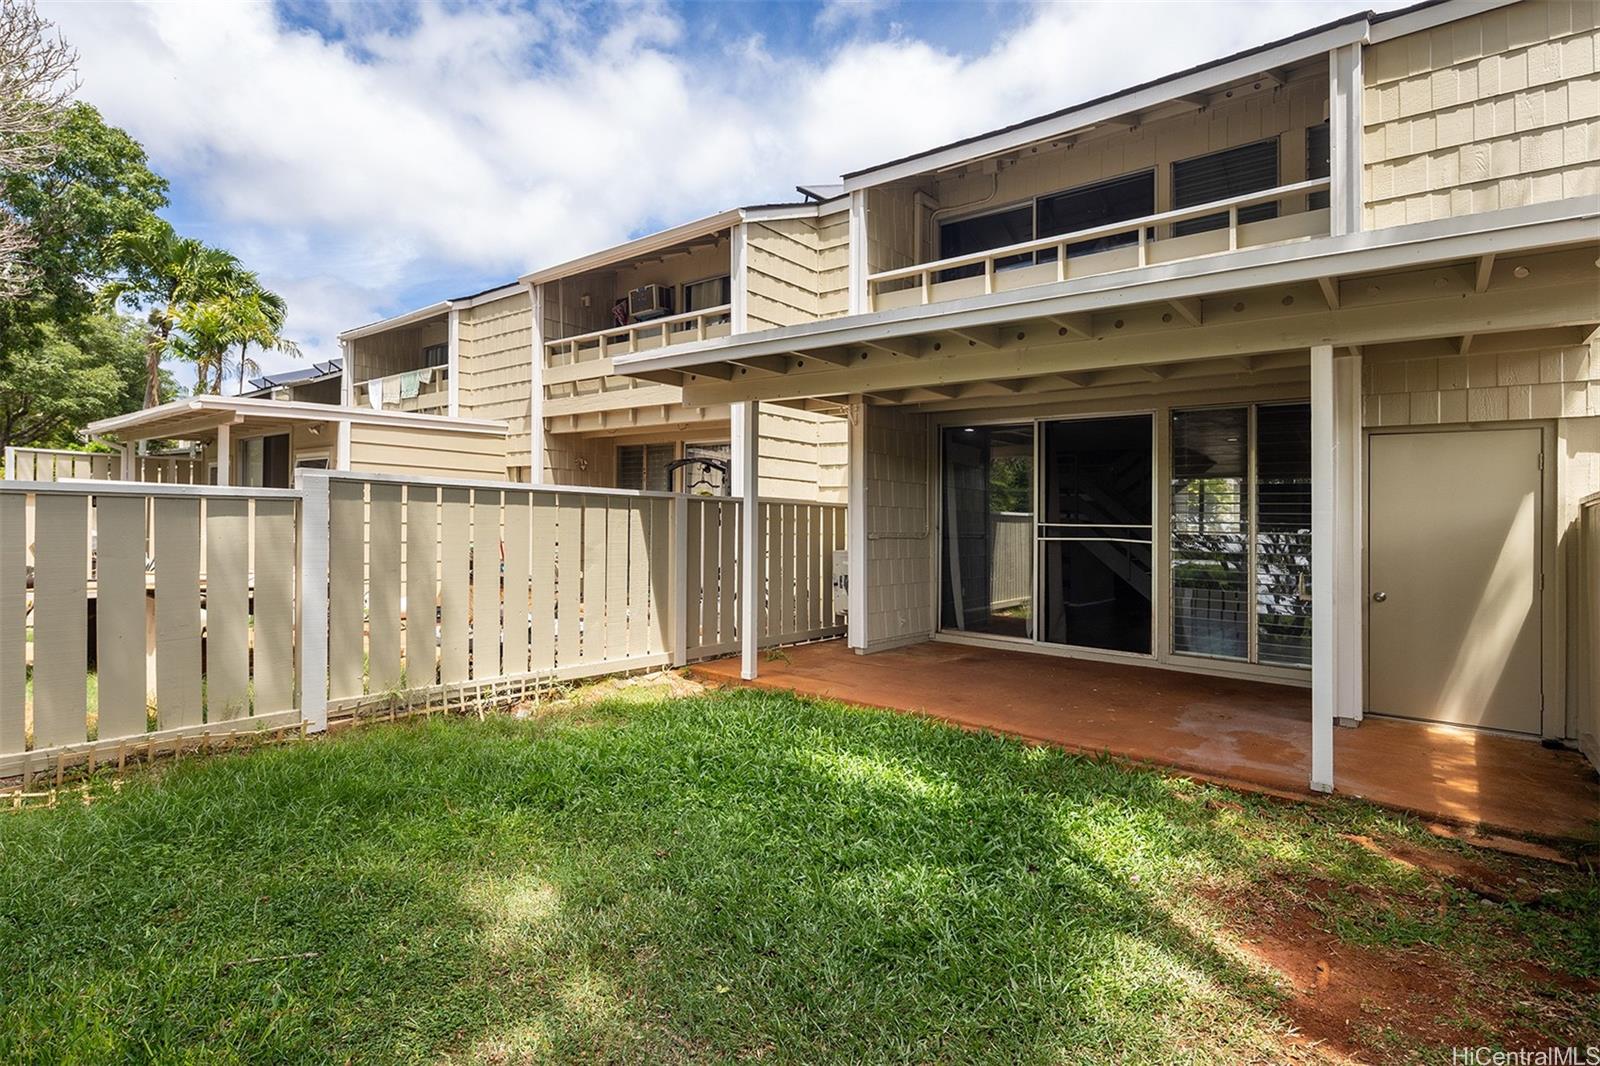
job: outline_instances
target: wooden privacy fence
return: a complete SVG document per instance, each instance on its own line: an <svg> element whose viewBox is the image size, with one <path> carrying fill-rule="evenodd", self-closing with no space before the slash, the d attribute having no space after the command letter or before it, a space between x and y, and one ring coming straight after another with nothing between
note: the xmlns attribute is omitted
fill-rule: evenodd
<svg viewBox="0 0 1600 1066"><path fill-rule="evenodd" d="M534 684L675 664L738 650L740 501L673 494L302 471L295 490L84 482L0 482L0 776L191 737L292 726L324 727L329 714L364 706L468 701L487 692L509 697ZM830 604L834 552L844 547L844 508L839 505L763 500L761 646L817 639L844 631Z"/></svg>
<svg viewBox="0 0 1600 1066"><path fill-rule="evenodd" d="M740 500L666 493L441 480L339 472L302 472L309 492L327 486L328 708L334 711L378 701L433 700L442 692L513 692L523 685L671 665L738 650ZM839 635L844 627L831 610L832 553L845 545L843 505L763 500L765 558L761 642L765 646Z"/></svg>
<svg viewBox="0 0 1600 1066"><path fill-rule="evenodd" d="M184 737L286 726L300 722L296 699L297 492L142 485L0 482L0 777L47 765L59 755L119 752L127 743L167 743Z"/></svg>
<svg viewBox="0 0 1600 1066"><path fill-rule="evenodd" d="M7 447L4 457L5 479L16 481L106 480L122 480L122 456L113 453L18 447ZM137 455L133 457L132 481L165 484L204 484L208 479L207 465L203 459L187 453Z"/></svg>

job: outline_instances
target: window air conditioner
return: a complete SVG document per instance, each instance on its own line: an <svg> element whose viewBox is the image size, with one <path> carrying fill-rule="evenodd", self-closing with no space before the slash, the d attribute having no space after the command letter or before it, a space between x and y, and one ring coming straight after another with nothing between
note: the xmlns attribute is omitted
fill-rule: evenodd
<svg viewBox="0 0 1600 1066"><path fill-rule="evenodd" d="M631 290L628 296L629 316L637 322L661 317L672 314L672 288L668 286L649 284Z"/></svg>

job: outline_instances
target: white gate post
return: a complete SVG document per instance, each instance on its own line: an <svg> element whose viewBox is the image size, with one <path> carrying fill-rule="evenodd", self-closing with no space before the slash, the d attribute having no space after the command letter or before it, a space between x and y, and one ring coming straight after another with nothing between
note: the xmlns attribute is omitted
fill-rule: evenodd
<svg viewBox="0 0 1600 1066"><path fill-rule="evenodd" d="M762 534L762 518L759 497L759 404L753 400L737 405L743 409L744 437L739 443L740 453L735 458L736 469L744 470L742 501L740 560L741 576L740 601L741 677L746 680L755 680L757 673L762 598L764 592L761 579L764 568L761 554Z"/></svg>
<svg viewBox="0 0 1600 1066"><path fill-rule="evenodd" d="M296 486L301 492L300 516L297 649L299 662L300 711L308 732L323 732L327 727L327 695L329 620L329 477L325 471L298 469L295 474Z"/></svg>

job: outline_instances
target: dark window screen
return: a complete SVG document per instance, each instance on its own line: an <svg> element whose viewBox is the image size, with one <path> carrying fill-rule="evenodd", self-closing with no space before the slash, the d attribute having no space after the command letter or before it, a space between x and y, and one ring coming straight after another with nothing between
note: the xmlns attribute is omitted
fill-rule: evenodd
<svg viewBox="0 0 1600 1066"><path fill-rule="evenodd" d="M1152 424L1149 415L1049 422L1044 426L1041 459L1043 486L1041 525L1045 640L1068 645L1145 653L1151 651L1152 533Z"/></svg>
<svg viewBox="0 0 1600 1066"><path fill-rule="evenodd" d="M1033 240L1033 205L1030 203L1001 211L942 223L940 227L940 259L975 253ZM938 281L946 281L982 275L984 271L981 263L941 271ZM996 263L997 269L1031 264L1033 260L1031 253L1003 258Z"/></svg>
<svg viewBox="0 0 1600 1066"><path fill-rule="evenodd" d="M1147 171L1040 198L1037 205L1038 229L1040 237L1064 234L1154 214L1154 171ZM1068 258L1107 250L1137 242L1136 230L1125 233L1074 243L1067 246ZM1053 249L1039 253L1040 262L1053 262L1057 253Z"/></svg>
<svg viewBox="0 0 1600 1066"><path fill-rule="evenodd" d="M1270 139L1175 163L1172 167L1174 209L1201 205L1275 187L1278 183L1278 141ZM1173 224L1174 236L1180 236L1226 227L1228 220L1226 212ZM1242 208L1238 213L1241 224L1277 217L1278 208L1274 202Z"/></svg>
<svg viewBox="0 0 1600 1066"><path fill-rule="evenodd" d="M1306 132L1306 175L1308 180L1329 177L1331 173L1331 152L1329 123L1325 121L1319 124L1309 127ZM1308 210L1314 210L1329 208L1329 193L1325 191L1311 193L1308 199Z"/></svg>

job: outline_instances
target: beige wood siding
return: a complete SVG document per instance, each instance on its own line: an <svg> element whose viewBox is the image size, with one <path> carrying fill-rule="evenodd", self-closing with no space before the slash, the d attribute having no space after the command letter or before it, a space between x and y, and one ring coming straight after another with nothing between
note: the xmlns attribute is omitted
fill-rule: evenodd
<svg viewBox="0 0 1600 1066"><path fill-rule="evenodd" d="M867 648L873 650L928 638L935 622L931 588L933 553L930 506L933 459L928 417L884 408L869 408L866 413L865 487L868 572L867 607Z"/></svg>
<svg viewBox="0 0 1600 1066"><path fill-rule="evenodd" d="M506 474L505 439L498 433L448 432L358 424L350 426L350 469L361 472L407 474L422 478L463 478L503 480Z"/></svg>
<svg viewBox="0 0 1600 1066"><path fill-rule="evenodd" d="M1370 47L1364 57L1364 191L1366 226L1384 227L1595 194L1600 190L1600 76L1596 75L1600 36L1600 3L1527 0Z"/></svg>
<svg viewBox="0 0 1600 1066"><path fill-rule="evenodd" d="M1600 356L1595 345L1543 346L1514 333L1502 336L1477 338L1467 355L1429 354L1418 345L1415 357L1405 358L1406 350L1364 360L1364 424L1377 427L1600 416Z"/></svg>
<svg viewBox="0 0 1600 1066"><path fill-rule="evenodd" d="M746 228L747 332L792 325L846 313L848 301L848 214L841 212L822 218L795 218L748 222Z"/></svg>
<svg viewBox="0 0 1600 1066"><path fill-rule="evenodd" d="M839 503L846 502L847 422L841 417L773 405L763 405L760 411L760 495L764 497Z"/></svg>
<svg viewBox="0 0 1600 1066"><path fill-rule="evenodd" d="M493 301L459 311L459 412L462 417L497 420L507 422L506 461L508 466L527 466L531 461L530 415L531 395L531 304L525 289Z"/></svg>

